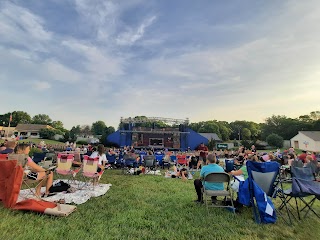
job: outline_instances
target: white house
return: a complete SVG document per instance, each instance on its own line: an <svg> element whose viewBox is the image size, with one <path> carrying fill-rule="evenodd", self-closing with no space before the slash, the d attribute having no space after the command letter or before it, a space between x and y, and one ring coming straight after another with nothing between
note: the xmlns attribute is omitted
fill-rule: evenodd
<svg viewBox="0 0 320 240"><path fill-rule="evenodd" d="M320 131L299 131L297 135L293 137L290 141L291 142L291 146L295 148L304 150L309 151L311 151L320 152Z"/></svg>

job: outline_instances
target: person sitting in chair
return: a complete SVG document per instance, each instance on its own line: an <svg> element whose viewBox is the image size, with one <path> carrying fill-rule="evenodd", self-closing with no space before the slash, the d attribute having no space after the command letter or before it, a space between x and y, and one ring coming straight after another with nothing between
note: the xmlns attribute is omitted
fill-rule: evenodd
<svg viewBox="0 0 320 240"><path fill-rule="evenodd" d="M200 174L200 179L195 179L194 181L194 185L198 198L195 202L200 203L202 203L202 190L203 184L207 190L224 190L224 186L223 183L215 183L203 182L204 179L208 174L218 172L224 172L224 169L220 166L216 164L216 156L213 154L209 154L207 157L207 161L209 164L202 167ZM216 197L212 196L214 197L211 197L213 203L216 203L217 201Z"/></svg>
<svg viewBox="0 0 320 240"><path fill-rule="evenodd" d="M99 160L97 172L101 172L105 167L106 162L107 164L107 160L105 152L104 145L100 144L99 143L97 151L95 151L91 154L90 158L94 158L99 157Z"/></svg>
<svg viewBox="0 0 320 240"><path fill-rule="evenodd" d="M27 178L28 178L32 180L42 180L38 186L37 185L36 190L35 192L37 197L41 197L41 193L41 188L44 183L46 183L46 189L45 194L42 195L42 197L45 197L50 195L50 194L49 190L52 185L53 181L53 173L52 171L48 171L38 165L29 157L28 158L27 165L30 169L31 170L27 172ZM30 146L27 144L20 144L16 146L15 151L16 154L24 154L28 155L30 151Z"/></svg>

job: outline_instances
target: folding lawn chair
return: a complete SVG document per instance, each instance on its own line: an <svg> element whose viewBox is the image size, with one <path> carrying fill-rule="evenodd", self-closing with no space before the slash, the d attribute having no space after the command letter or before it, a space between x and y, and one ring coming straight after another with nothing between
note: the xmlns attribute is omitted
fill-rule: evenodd
<svg viewBox="0 0 320 240"><path fill-rule="evenodd" d="M145 168L145 173L147 173L151 171L154 171L154 175L156 172L156 160L154 155L147 155L145 156L144 157L144 161L143 165Z"/></svg>
<svg viewBox="0 0 320 240"><path fill-rule="evenodd" d="M99 157L93 158L90 157L85 155L83 160L82 171L82 176L85 181L85 185L83 186L90 186L91 180L93 181L92 185L94 190L96 184L98 184L101 177L104 172L104 170L102 170L99 172L97 172L99 165L98 166L99 161Z"/></svg>
<svg viewBox="0 0 320 240"><path fill-rule="evenodd" d="M132 168L136 168L138 167L138 163L137 163L136 159L130 158L129 155L125 155L123 160L122 161L122 170L123 174L128 173L130 173L129 169L130 170Z"/></svg>
<svg viewBox="0 0 320 240"><path fill-rule="evenodd" d="M0 160L7 160L8 158L8 154L0 154Z"/></svg>
<svg viewBox="0 0 320 240"><path fill-rule="evenodd" d="M67 179L69 184L73 182L74 184L76 175L80 170L80 167L75 169L72 168L72 164L74 160L74 155L72 154L63 154L59 153L57 159L57 165L56 172L59 177L59 179L61 175L66 177L69 179Z"/></svg>
<svg viewBox="0 0 320 240"><path fill-rule="evenodd" d="M185 154L181 155L177 155L176 158L177 156L177 168L186 168L188 164L188 162Z"/></svg>
<svg viewBox="0 0 320 240"><path fill-rule="evenodd" d="M46 156L46 153L38 153L37 152L33 153L33 155L32 160L36 163L38 163L44 160Z"/></svg>
<svg viewBox="0 0 320 240"><path fill-rule="evenodd" d="M229 183L230 183L230 175L224 172L217 172L215 173L211 173L206 175L204 179L204 182L213 183L226 183L226 186L224 190L210 190L205 188L205 184L203 184L203 190L202 188L203 193L204 201L206 205L208 213L209 213L208 198L209 196L209 201L211 201L211 197L213 196L217 197L218 196L223 196L224 198L224 202L226 202L226 198L230 196L231 202L231 206L221 205L217 205L213 204L210 206L214 207L231 208L235 215L235 210L233 202L232 195Z"/></svg>
<svg viewBox="0 0 320 240"><path fill-rule="evenodd" d="M248 176L249 186L250 199L253 209L253 213L256 223L274 223L277 218L277 214L282 217L288 223L282 214L274 206L271 200L271 198L279 197L284 205L289 219L289 223L291 223L290 213L289 212L282 189L283 189L282 182L279 176L279 171L280 167L279 163L274 161L268 162L259 162L247 161L246 165L247 165Z"/></svg>
<svg viewBox="0 0 320 240"><path fill-rule="evenodd" d="M27 191L22 191L26 194L23 195L21 194L22 197L26 199L34 197L40 199L41 196L37 196L36 193L36 189L42 182L46 180L46 177L42 179L38 180L33 180L28 178L27 175L30 171L27 166L28 158L29 156L25 154L9 154L8 156L8 160L13 161L11 160L15 160L17 161L17 165L21 166L23 168L24 172L22 180L22 188L24 188L24 190L29 190ZM26 188L23 187L25 186Z"/></svg>
<svg viewBox="0 0 320 240"><path fill-rule="evenodd" d="M307 210L304 217L306 217L307 213L311 210L318 218L320 218L318 214L311 208L316 199L320 199L320 183L315 181L315 176L314 178L313 170L309 167L291 167L292 183L292 187L282 192L286 195L285 202L293 209L295 208L290 205L290 200L294 197L296 209L299 221L301 218L299 214L305 210ZM301 202L305 204L305 205L301 210L296 199L300 199ZM313 196L312 200L308 203L304 198L309 196ZM280 207L280 208L284 208L283 207L284 202Z"/></svg>

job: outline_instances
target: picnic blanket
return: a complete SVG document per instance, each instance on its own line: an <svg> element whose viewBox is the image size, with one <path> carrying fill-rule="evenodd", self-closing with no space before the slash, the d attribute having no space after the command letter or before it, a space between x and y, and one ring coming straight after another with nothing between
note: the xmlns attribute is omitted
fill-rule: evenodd
<svg viewBox="0 0 320 240"><path fill-rule="evenodd" d="M91 184L86 185L84 182L79 181L75 181L70 183L69 184L76 189L80 186L80 190L77 190L75 192L71 193L64 192L60 192L55 195L48 197L44 198L45 201L54 202L58 201L62 199L67 203L73 203L78 205L86 202L92 197L98 197L104 195L109 190L112 185L110 184L97 184L93 189L93 185ZM27 189L25 190L21 190L18 198L18 202L26 198L23 197L25 196L29 196L29 191L31 190ZM53 185L61 181L67 182L69 180L62 179L58 179L54 181ZM43 193L45 190L44 186L41 190Z"/></svg>

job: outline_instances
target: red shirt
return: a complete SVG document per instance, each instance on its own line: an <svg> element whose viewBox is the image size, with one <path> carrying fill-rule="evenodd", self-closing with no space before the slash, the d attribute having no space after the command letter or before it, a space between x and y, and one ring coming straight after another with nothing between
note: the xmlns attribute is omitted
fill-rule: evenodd
<svg viewBox="0 0 320 240"><path fill-rule="evenodd" d="M199 146L198 145L197 150L200 151L200 156L202 157L206 157L208 149L207 146L203 145L205 146Z"/></svg>

